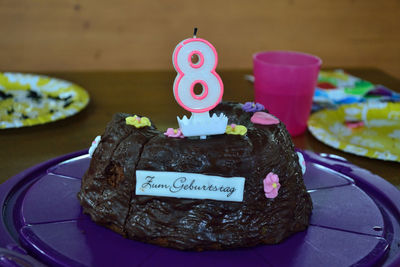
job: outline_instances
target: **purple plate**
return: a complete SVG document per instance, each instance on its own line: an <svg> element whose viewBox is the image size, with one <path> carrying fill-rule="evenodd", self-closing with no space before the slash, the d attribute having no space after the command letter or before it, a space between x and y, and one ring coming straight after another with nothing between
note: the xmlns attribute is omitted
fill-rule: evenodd
<svg viewBox="0 0 400 267"><path fill-rule="evenodd" d="M92 222L89 217L83 214L76 195L80 187L80 179L88 167L90 161L86 150L56 158L33 167L10 179L0 186L0 204L3 209L0 224L0 266L18 266L28 262L33 266L41 266L41 263L58 266L157 266L169 264L175 266L303 266L371 266L375 265L400 266L400 191L382 178L349 163L344 159L333 155L317 154L307 151L302 151L306 161L307 169L304 179L307 188L311 195L314 206L309 228L305 231L296 234L277 245L264 245L251 248L221 251L185 252L156 246L126 239L111 231Z"/></svg>

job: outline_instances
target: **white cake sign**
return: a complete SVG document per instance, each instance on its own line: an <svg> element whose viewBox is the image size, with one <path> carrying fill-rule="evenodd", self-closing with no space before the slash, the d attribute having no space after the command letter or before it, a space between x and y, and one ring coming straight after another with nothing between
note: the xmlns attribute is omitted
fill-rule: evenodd
<svg viewBox="0 0 400 267"><path fill-rule="evenodd" d="M228 178L217 176L206 175L194 173L176 172L148 171L142 170L136 170L136 195L145 195L169 197L180 198L203 199L210 199L224 201L232 201L239 202L243 201L243 197L245 178L243 177L230 177Z"/></svg>

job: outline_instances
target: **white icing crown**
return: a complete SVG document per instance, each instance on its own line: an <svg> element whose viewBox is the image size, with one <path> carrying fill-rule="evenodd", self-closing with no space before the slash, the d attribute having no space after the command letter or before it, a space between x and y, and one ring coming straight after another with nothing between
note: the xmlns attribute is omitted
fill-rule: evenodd
<svg viewBox="0 0 400 267"><path fill-rule="evenodd" d="M185 137L196 136L200 136L203 138L208 135L225 134L226 128L228 122L228 118L222 113L217 116L215 113L211 118L208 112L203 113L193 113L189 120L185 115L181 120L178 116L177 118L179 126L182 132Z"/></svg>

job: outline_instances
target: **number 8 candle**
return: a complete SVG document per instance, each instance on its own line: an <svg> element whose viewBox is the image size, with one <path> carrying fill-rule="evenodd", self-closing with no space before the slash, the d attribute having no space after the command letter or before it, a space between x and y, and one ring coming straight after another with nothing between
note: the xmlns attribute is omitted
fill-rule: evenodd
<svg viewBox="0 0 400 267"><path fill-rule="evenodd" d="M176 101L185 109L193 113L189 120L185 115L182 120L178 118L178 122L184 136L200 136L204 139L206 135L221 134L225 133L227 122L227 116L223 115L210 117L208 112L221 102L223 94L223 84L221 78L215 71L218 62L218 58L216 50L207 40L194 37L182 41L176 47L173 54L173 63L178 74L174 82L173 90ZM200 84L202 88L202 93L196 94L194 90L196 84ZM197 56L197 63L192 60L193 56Z"/></svg>

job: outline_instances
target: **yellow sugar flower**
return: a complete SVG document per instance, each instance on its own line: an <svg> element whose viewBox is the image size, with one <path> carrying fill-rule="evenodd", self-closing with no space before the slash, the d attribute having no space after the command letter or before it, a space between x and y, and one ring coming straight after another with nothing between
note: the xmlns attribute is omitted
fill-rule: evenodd
<svg viewBox="0 0 400 267"><path fill-rule="evenodd" d="M227 134L240 135L245 135L247 132L247 128L245 126L241 125L231 124L226 127L226 132Z"/></svg>
<svg viewBox="0 0 400 267"><path fill-rule="evenodd" d="M131 125L136 127L137 128L145 127L146 126L151 126L151 124L150 120L146 117L140 117L135 115L135 116L126 117L126 119L125 120L127 125Z"/></svg>

